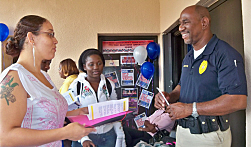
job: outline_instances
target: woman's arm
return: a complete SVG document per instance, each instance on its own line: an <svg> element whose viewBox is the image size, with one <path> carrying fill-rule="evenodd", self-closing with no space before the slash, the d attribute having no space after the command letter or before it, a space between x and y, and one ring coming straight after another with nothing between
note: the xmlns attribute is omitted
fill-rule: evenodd
<svg viewBox="0 0 251 147"><path fill-rule="evenodd" d="M0 146L33 146L40 145L59 140L68 139L73 140L77 140L87 135L92 131L96 130L91 128L86 128L82 125L75 123L70 124L63 128L48 130L35 130L31 129L21 128L21 125L27 109L27 93L23 87L20 81L17 71L10 71L1 83L1 89L0 96L1 94L0 105L0 117L1 115L0 124Z"/></svg>

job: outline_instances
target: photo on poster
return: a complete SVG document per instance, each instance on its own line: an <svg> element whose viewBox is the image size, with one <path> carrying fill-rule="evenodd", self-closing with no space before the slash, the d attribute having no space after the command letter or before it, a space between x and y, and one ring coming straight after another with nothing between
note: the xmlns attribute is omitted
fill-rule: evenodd
<svg viewBox="0 0 251 147"><path fill-rule="evenodd" d="M121 85L124 86L134 86L134 69L121 69Z"/></svg>
<svg viewBox="0 0 251 147"><path fill-rule="evenodd" d="M144 89L142 89L142 91L138 101L138 105L146 108L149 109L151 103L154 95L155 94L151 92Z"/></svg>
<svg viewBox="0 0 251 147"><path fill-rule="evenodd" d="M137 128L144 127L144 123L147 118L146 113L144 112L140 114L135 117L134 120L137 127Z"/></svg>
<svg viewBox="0 0 251 147"><path fill-rule="evenodd" d="M149 80L147 79L140 73L140 74L137 80L136 85L141 87L145 89L149 89L148 88L152 79L152 76Z"/></svg>
<svg viewBox="0 0 251 147"><path fill-rule="evenodd" d="M138 103L137 105L138 99L138 88L121 88L121 98L129 98L129 111L133 111L133 114L137 114L138 112Z"/></svg>
<svg viewBox="0 0 251 147"><path fill-rule="evenodd" d="M107 73L106 72L105 77L109 79L114 82L116 88L119 88L120 86L120 85L116 71L112 71L114 72Z"/></svg>
<svg viewBox="0 0 251 147"><path fill-rule="evenodd" d="M120 60L122 65L127 64L136 64L137 63L133 56L134 55L128 55L126 56L120 56Z"/></svg>

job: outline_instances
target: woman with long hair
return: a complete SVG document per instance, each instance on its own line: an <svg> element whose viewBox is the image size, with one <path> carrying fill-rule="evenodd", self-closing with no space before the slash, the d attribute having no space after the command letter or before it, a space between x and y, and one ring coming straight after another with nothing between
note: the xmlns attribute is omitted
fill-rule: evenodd
<svg viewBox="0 0 251 147"><path fill-rule="evenodd" d="M61 147L63 139L77 140L87 135L96 129L90 128L86 128L82 125L78 123L72 123L64 127L63 126L67 110L68 109L66 100L60 94L47 73L41 70L41 64L42 60L50 60L54 58L58 41L55 37L53 26L47 19L34 15L29 15L21 18L14 31L14 37L7 42L6 49L7 54L12 55L19 55L18 61L3 71L0 77L1 90L0 109L0 146L40 146L47 147L51 146L56 147Z"/></svg>

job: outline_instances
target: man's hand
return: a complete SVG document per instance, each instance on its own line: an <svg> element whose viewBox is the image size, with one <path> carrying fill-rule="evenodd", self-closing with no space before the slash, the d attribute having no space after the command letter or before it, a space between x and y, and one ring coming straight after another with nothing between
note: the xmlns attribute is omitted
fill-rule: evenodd
<svg viewBox="0 0 251 147"><path fill-rule="evenodd" d="M172 104L168 106L166 112L169 113L169 118L170 116L171 120L174 120L184 118L192 114L192 102L191 104L187 104L179 102Z"/></svg>
<svg viewBox="0 0 251 147"><path fill-rule="evenodd" d="M88 140L84 141L82 145L84 146L82 147L92 147L90 146L95 147L94 143L92 141Z"/></svg>
<svg viewBox="0 0 251 147"><path fill-rule="evenodd" d="M144 124L145 128L140 128L137 130L142 131L143 131L155 133L157 130L155 129L156 125L155 124L151 124L148 120L145 120Z"/></svg>
<svg viewBox="0 0 251 147"><path fill-rule="evenodd" d="M162 95L159 93L155 95L155 101L154 105L157 109L161 109L165 110L165 108L167 105L167 104L164 99ZM165 92L162 92L168 102L170 100L170 96L169 93Z"/></svg>

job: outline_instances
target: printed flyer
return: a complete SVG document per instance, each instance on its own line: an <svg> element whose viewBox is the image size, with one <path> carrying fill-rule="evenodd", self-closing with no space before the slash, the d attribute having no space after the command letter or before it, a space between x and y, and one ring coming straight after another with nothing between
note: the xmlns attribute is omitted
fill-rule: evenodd
<svg viewBox="0 0 251 147"><path fill-rule="evenodd" d="M91 120L103 117L108 116L119 113L126 111L128 111L129 107L129 105L128 107L129 102L127 98L123 99L117 100L114 100L106 101L92 104L88 105L88 108L89 114L87 115L89 120Z"/></svg>
<svg viewBox="0 0 251 147"><path fill-rule="evenodd" d="M114 82L116 88L119 88L120 86L120 85L117 75L116 71L115 71L105 74L105 77L109 79Z"/></svg>
<svg viewBox="0 0 251 147"><path fill-rule="evenodd" d="M134 119L135 123L137 127L137 128L144 127L144 123L147 118L146 114L145 113L144 111L142 114L137 115Z"/></svg>
<svg viewBox="0 0 251 147"><path fill-rule="evenodd" d="M148 88L152 79L152 76L149 80L147 79L140 73L140 74L137 80L136 85L141 87L145 89L149 89Z"/></svg>
<svg viewBox="0 0 251 147"><path fill-rule="evenodd" d="M121 85L124 86L134 86L134 69L121 69Z"/></svg>
<svg viewBox="0 0 251 147"><path fill-rule="evenodd" d="M138 98L129 98L129 110L134 112L132 113L134 114L138 114L138 103L137 105L138 101Z"/></svg>
<svg viewBox="0 0 251 147"><path fill-rule="evenodd" d="M142 89L142 91L138 101L138 105L139 105L148 109L149 109L150 105L154 95L155 94L151 92L146 90Z"/></svg>
<svg viewBox="0 0 251 147"><path fill-rule="evenodd" d="M133 111L133 114L137 114L138 112L138 103L137 105L138 99L138 88L121 88L121 98L129 98L129 111Z"/></svg>
<svg viewBox="0 0 251 147"><path fill-rule="evenodd" d="M122 90L121 94L121 98L128 98L126 97L133 98L138 98L138 88L121 88L121 92Z"/></svg>

